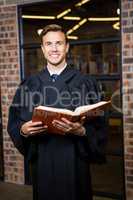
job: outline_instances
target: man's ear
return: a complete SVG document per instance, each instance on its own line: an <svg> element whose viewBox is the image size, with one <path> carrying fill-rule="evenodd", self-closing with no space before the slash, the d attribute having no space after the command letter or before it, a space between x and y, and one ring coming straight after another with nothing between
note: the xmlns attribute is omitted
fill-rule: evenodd
<svg viewBox="0 0 133 200"><path fill-rule="evenodd" d="M41 43L41 48L43 52L43 47Z"/></svg>
<svg viewBox="0 0 133 200"><path fill-rule="evenodd" d="M41 48L43 53L44 53L44 49L42 44L41 43Z"/></svg>
<svg viewBox="0 0 133 200"><path fill-rule="evenodd" d="M66 53L68 53L70 45L69 44L68 42L66 45Z"/></svg>

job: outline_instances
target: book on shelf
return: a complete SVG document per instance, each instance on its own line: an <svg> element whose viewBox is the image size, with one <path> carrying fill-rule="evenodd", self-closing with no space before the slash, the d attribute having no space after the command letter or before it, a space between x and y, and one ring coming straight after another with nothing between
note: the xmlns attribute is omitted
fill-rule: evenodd
<svg viewBox="0 0 133 200"><path fill-rule="evenodd" d="M39 106L35 107L33 111L32 120L33 122L40 121L44 124L48 126L48 132L52 133L56 133L60 132L52 125L52 122L54 119L61 120L61 118L65 118L72 122L76 122L80 121L80 120L84 115L86 119L89 118L90 118L103 114L103 112L106 108L106 107L110 105L111 102L109 101L102 101L94 104L80 106L78 107L73 111L67 109L50 107L46 106Z"/></svg>

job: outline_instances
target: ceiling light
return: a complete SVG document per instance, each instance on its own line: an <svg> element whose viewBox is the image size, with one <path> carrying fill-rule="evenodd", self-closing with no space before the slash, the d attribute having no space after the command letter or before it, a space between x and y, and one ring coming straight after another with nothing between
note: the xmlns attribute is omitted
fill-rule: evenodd
<svg viewBox="0 0 133 200"><path fill-rule="evenodd" d="M42 29L38 29L37 31L38 35L41 35L41 32L44 30Z"/></svg>
<svg viewBox="0 0 133 200"><path fill-rule="evenodd" d="M120 8L117 9L117 14L120 15Z"/></svg>
<svg viewBox="0 0 133 200"><path fill-rule="evenodd" d="M71 34L72 32L76 30L87 21L86 17L85 19L81 20L79 23L74 26L73 27L73 28L67 31L67 35Z"/></svg>
<svg viewBox="0 0 133 200"><path fill-rule="evenodd" d="M79 24L80 26L84 24L87 20L88 19L83 19L83 20L79 22Z"/></svg>
<svg viewBox="0 0 133 200"><path fill-rule="evenodd" d="M109 18L88 18L89 21L117 21L121 19L118 17L111 17Z"/></svg>
<svg viewBox="0 0 133 200"><path fill-rule="evenodd" d="M71 34L71 33L75 30L71 29L67 31L67 35Z"/></svg>
<svg viewBox="0 0 133 200"><path fill-rule="evenodd" d="M72 11L70 10L72 9L68 9L64 11L58 15L57 14L57 19L61 18L62 17Z"/></svg>
<svg viewBox="0 0 133 200"><path fill-rule="evenodd" d="M70 16L67 16L63 17L63 19L68 20L80 20L82 18L78 17Z"/></svg>
<svg viewBox="0 0 133 200"><path fill-rule="evenodd" d="M113 24L113 28L117 30L121 29L120 28L120 22L115 22L117 23Z"/></svg>
<svg viewBox="0 0 133 200"><path fill-rule="evenodd" d="M79 38L76 36L70 36L70 35L66 37L69 39L77 40Z"/></svg>
<svg viewBox="0 0 133 200"><path fill-rule="evenodd" d="M91 0L82 0L82 1L74 5L77 7L79 7L86 3L90 1Z"/></svg>
<svg viewBox="0 0 133 200"><path fill-rule="evenodd" d="M55 16L43 16L29 15L22 15L22 18L31 19L55 19Z"/></svg>

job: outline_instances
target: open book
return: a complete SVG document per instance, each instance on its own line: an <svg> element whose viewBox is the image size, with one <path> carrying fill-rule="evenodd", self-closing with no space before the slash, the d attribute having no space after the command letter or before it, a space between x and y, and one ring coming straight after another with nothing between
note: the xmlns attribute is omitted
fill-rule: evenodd
<svg viewBox="0 0 133 200"><path fill-rule="evenodd" d="M103 114L103 112L107 106L108 105L110 104L110 101L102 101L94 104L88 105L79 106L73 111L66 109L58 108L43 106L39 106L34 108L32 119L33 122L37 121L41 121L46 125L48 125L48 132L52 133L56 133L58 132L52 124L52 121L55 119L61 120L61 118L66 118L71 121L74 122L78 121L84 116L87 118L94 117Z"/></svg>

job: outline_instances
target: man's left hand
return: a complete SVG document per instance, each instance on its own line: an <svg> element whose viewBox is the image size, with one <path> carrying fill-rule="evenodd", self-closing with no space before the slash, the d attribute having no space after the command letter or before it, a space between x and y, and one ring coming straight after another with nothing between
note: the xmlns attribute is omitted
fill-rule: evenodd
<svg viewBox="0 0 133 200"><path fill-rule="evenodd" d="M84 136L86 133L86 131L83 125L84 121L85 121L85 117L82 117L80 121L78 122L72 122L65 118L61 118L61 122L60 120L53 120L53 122L52 122L54 126L60 130L66 135L70 133L71 134L82 136Z"/></svg>

